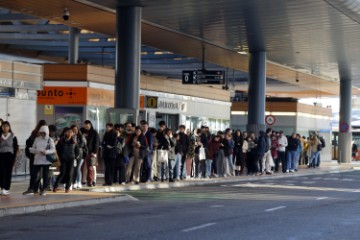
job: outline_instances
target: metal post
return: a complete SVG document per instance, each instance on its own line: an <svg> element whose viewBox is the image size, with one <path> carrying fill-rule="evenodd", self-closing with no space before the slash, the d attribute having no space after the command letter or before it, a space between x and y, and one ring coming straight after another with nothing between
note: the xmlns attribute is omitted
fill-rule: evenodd
<svg viewBox="0 0 360 240"><path fill-rule="evenodd" d="M340 86L340 110L339 115L340 113L339 130L339 140L338 144L339 154L339 163L350 163L351 161L352 142L351 121L352 111L351 113L352 105L352 98L351 89L352 87L351 74L339 64Z"/></svg>
<svg viewBox="0 0 360 240"><path fill-rule="evenodd" d="M250 53L249 60L249 77L248 100L248 121L247 128L248 132L253 131L256 135L261 130L265 130L265 103L266 75L266 51L261 51L259 52L254 52Z"/></svg>
<svg viewBox="0 0 360 240"><path fill-rule="evenodd" d="M115 88L115 108L122 108L138 110L139 106L140 73L141 42L141 6L122 6L117 8L116 21L117 19L116 32L116 36L117 40L116 45L116 65Z"/></svg>
<svg viewBox="0 0 360 240"><path fill-rule="evenodd" d="M76 64L78 60L79 52L79 37L80 31L78 28L70 27L69 28L69 40L68 59L68 63L71 64Z"/></svg>

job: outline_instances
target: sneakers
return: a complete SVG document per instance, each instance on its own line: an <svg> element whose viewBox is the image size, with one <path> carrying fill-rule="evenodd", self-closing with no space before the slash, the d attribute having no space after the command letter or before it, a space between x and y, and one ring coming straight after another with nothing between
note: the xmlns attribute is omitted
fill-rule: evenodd
<svg viewBox="0 0 360 240"><path fill-rule="evenodd" d="M287 169L285 173L289 173L289 169L288 171Z"/></svg>
<svg viewBox="0 0 360 240"><path fill-rule="evenodd" d="M34 195L34 191L32 190L28 190L24 192L23 191L23 195Z"/></svg>
<svg viewBox="0 0 360 240"><path fill-rule="evenodd" d="M46 196L46 191L40 191L40 196Z"/></svg>
<svg viewBox="0 0 360 240"><path fill-rule="evenodd" d="M291 174L292 173L296 172L294 170L290 170Z"/></svg>
<svg viewBox="0 0 360 240"><path fill-rule="evenodd" d="M8 196L10 193L8 190L2 189L0 195L4 196Z"/></svg>
<svg viewBox="0 0 360 240"><path fill-rule="evenodd" d="M77 186L78 189L81 189L82 188L82 184L80 183L78 183Z"/></svg>
<svg viewBox="0 0 360 240"><path fill-rule="evenodd" d="M74 183L76 184L73 184L73 189L77 189L78 187L78 183Z"/></svg>

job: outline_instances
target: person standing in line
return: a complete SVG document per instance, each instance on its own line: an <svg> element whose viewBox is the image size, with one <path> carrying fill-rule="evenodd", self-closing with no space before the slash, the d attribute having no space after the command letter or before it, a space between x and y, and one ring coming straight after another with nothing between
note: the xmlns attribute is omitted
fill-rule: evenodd
<svg viewBox="0 0 360 240"><path fill-rule="evenodd" d="M285 150L286 152L286 147L288 146L288 142L286 136L284 136L283 131L280 131L279 134L280 134L278 140L279 147L278 148L278 153L279 159L278 163L275 167L275 171L278 171L279 165L279 161L281 162L282 168L282 172L285 173L286 171L287 166L286 159Z"/></svg>
<svg viewBox="0 0 360 240"><path fill-rule="evenodd" d="M272 145L271 140L272 130L273 129L269 128L267 130L266 128L266 133L265 137L266 143L266 148L264 156L262 160L262 164L263 168L261 174L265 173L271 175L272 173L271 168L273 165L273 161L271 153L271 149Z"/></svg>
<svg viewBox="0 0 360 240"><path fill-rule="evenodd" d="M288 149L287 156L287 164L286 173L290 173L288 172L294 173L295 171L295 163L297 160L297 156L299 140L297 138L295 133L292 133L291 137L289 138L288 142L287 151Z"/></svg>
<svg viewBox="0 0 360 240"><path fill-rule="evenodd" d="M112 123L107 123L106 126L106 132L104 135L102 143L103 152L103 156L105 165L105 182L102 186L111 186L113 182L115 168L115 164L117 156L116 148L117 144L117 134L115 131Z"/></svg>
<svg viewBox="0 0 360 240"><path fill-rule="evenodd" d="M86 139L81 133L76 125L72 125L71 128L74 134L75 141L77 144L79 150L79 154L77 158L76 159L76 167L73 182L74 184L74 188L82 188L82 170L81 170L85 159L87 155L87 146Z"/></svg>
<svg viewBox="0 0 360 240"><path fill-rule="evenodd" d="M130 183L131 177L132 175L133 177L133 181L135 184L139 184L140 180L140 169L142 164L142 160L145 154L144 154L147 148L148 148L145 136L143 134L141 129L138 125L135 129L135 133L132 135L130 140L128 144L129 144L129 148L130 152L129 157L130 157L126 172L126 181Z"/></svg>
<svg viewBox="0 0 360 240"><path fill-rule="evenodd" d="M29 137L26 141L25 154L26 156L29 160L29 164L30 176L33 175L34 169L34 154L30 152L30 147L31 149L36 138L37 137L39 136L39 131L42 126L46 126L47 124L45 120L40 120L36 126L31 133ZM36 182L34 187L32 184L34 183L30 180L28 190L33 191L31 190L35 189L35 193L37 193L39 188L40 182ZM25 194L27 192L26 190Z"/></svg>
<svg viewBox="0 0 360 240"><path fill-rule="evenodd" d="M275 173L279 172L278 171L279 164L278 161L279 161L278 158L278 146L279 148L278 139L276 133L273 133L271 137L271 153L273 160L275 164Z"/></svg>
<svg viewBox="0 0 360 240"><path fill-rule="evenodd" d="M298 140L297 154L296 156L294 170L297 171L298 171L298 167L299 163L301 165L302 160L303 144L301 135L297 133L296 136L297 141Z"/></svg>
<svg viewBox="0 0 360 240"><path fill-rule="evenodd" d="M311 152L310 157L308 164L309 169L311 167L315 168L316 166L316 161L318 153L318 150L319 140L315 133L312 133L310 139L310 146L309 148Z"/></svg>
<svg viewBox="0 0 360 240"><path fill-rule="evenodd" d="M43 184L40 190L40 195L45 196L48 188L49 182L49 178L48 176L49 172L49 168L51 164L47 159L46 155L55 153L55 144L53 140L49 136L49 130L48 126L42 126L39 130L39 136L35 138L33 145L29 150L34 156L34 168L30 179L31 183L30 184L33 188L28 190L22 194L27 195L33 195L38 189L38 184L40 180L40 171L42 171Z"/></svg>
<svg viewBox="0 0 360 240"><path fill-rule="evenodd" d="M247 168L247 175L253 176L254 175L258 172L258 165L256 162L256 140L255 133L250 131L249 136L247 139L248 145L246 160L248 161L246 162Z"/></svg>
<svg viewBox="0 0 360 240"><path fill-rule="evenodd" d="M180 145L182 149L181 148L182 155L180 171L180 178L181 180L185 180L190 173L191 169L188 169L187 166L187 158L190 146L190 139L189 135L185 134L185 129L186 129L184 125L180 125L178 130L179 138L179 145Z"/></svg>
<svg viewBox="0 0 360 240"><path fill-rule="evenodd" d="M142 121L141 124L142 130L147 140L149 151L147 155L144 158L143 166L145 170L145 178L146 182L151 182L153 181L152 176L152 156L154 149L154 138L153 134L149 131L149 126L147 121Z"/></svg>
<svg viewBox="0 0 360 240"><path fill-rule="evenodd" d="M182 152L182 148L181 144L179 140L180 140L179 134L175 133L173 136L175 143L175 156L174 173L174 178L172 178L176 181L179 181L180 179L180 166L183 153Z"/></svg>
<svg viewBox="0 0 360 240"><path fill-rule="evenodd" d="M125 142L126 142L124 134L124 125L120 124L115 124L114 127L115 131L117 135L117 145L118 149L119 153L117 155L114 174L113 183L117 183L124 185L126 181L126 176L125 178L126 173L125 156Z"/></svg>
<svg viewBox="0 0 360 240"><path fill-rule="evenodd" d="M58 186L62 181L64 177L66 178L65 183L66 184L65 188L65 192L69 194L72 181L74 166L74 160L78 157L79 153L79 149L75 139L73 136L73 132L71 128L67 127L63 129L63 133L61 134L61 138L56 147L61 164L60 169L60 173L56 179L53 190L54 193L58 192Z"/></svg>
<svg viewBox="0 0 360 240"><path fill-rule="evenodd" d="M224 168L225 168L224 176L234 176L234 168L233 155L234 143L233 139L232 130L230 129L226 129L225 132L224 140L223 141L225 158Z"/></svg>
<svg viewBox="0 0 360 240"><path fill-rule="evenodd" d="M175 182L175 179L176 177L174 173L176 156L175 151L175 145L176 143L173 137L173 135L172 130L167 128L164 132L165 134L165 138L166 140L165 145L163 149L168 151L168 158L169 178L169 182ZM165 174L166 169L164 167L162 170L162 175L161 179L163 179L163 177Z"/></svg>
<svg viewBox="0 0 360 240"><path fill-rule="evenodd" d="M247 152L249 147L248 142L248 138L247 133L245 130L242 135L243 135L243 142L242 147L241 166L239 175L243 175L246 167L247 168L248 167L246 163L247 161Z"/></svg>
<svg viewBox="0 0 360 240"><path fill-rule="evenodd" d="M256 145L255 152L256 156L255 157L257 166L259 166L257 170L256 175L261 175L263 172L264 171L263 158L268 147L267 146L266 135L264 131L259 131L259 136L256 142L257 147Z"/></svg>
<svg viewBox="0 0 360 240"><path fill-rule="evenodd" d="M219 153L220 147L220 142L221 136L219 135L215 135L210 141L208 144L208 145L206 153L206 165L205 178L210 178L211 176L215 176L215 172L212 170L213 162L217 157Z"/></svg>
<svg viewBox="0 0 360 240"><path fill-rule="evenodd" d="M1 190L0 195L7 196L11 193L9 191L11 186L12 171L19 148L17 138L14 134L11 129L10 122L6 121L1 124L0 143L0 186Z"/></svg>
<svg viewBox="0 0 360 240"><path fill-rule="evenodd" d="M87 144L88 154L85 160L86 161L87 171L87 184L89 187L94 186L96 186L96 170L98 153L100 144L100 140L98 132L94 129L92 124L90 120L86 120L84 123L84 128L86 132L86 138Z"/></svg>
<svg viewBox="0 0 360 240"><path fill-rule="evenodd" d="M197 128L193 131L192 141L195 145L194 152L195 172L194 178L199 178L200 180L202 174L200 166L200 162L199 153L200 149L202 146L200 134L201 134L201 129Z"/></svg>
<svg viewBox="0 0 360 240"><path fill-rule="evenodd" d="M235 165L235 174L236 176L240 176L242 159L242 151L243 139L243 135L239 129L235 131L234 137L234 141L235 147L234 147Z"/></svg>

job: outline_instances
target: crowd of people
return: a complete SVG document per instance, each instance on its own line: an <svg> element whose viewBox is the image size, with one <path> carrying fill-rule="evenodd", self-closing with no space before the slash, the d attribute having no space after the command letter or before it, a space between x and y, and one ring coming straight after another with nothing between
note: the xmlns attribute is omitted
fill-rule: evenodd
<svg viewBox="0 0 360 240"><path fill-rule="evenodd" d="M282 131L274 131L270 128L259 132L257 138L254 132L234 131L230 128L212 134L208 126L194 129L191 134L183 124L174 131L168 127L164 121L159 122L158 129L150 128L146 121L141 121L139 125L129 122L125 124L106 124L106 130L102 140L89 119L85 121L83 127L74 125L63 129L59 137L55 125L47 125L46 121L41 119L26 141L25 155L30 159L30 177L29 188L22 194L31 195L38 193L44 196L47 191L59 192L62 183L67 194L74 188L91 187L96 185L98 160L101 158L105 168L104 186L110 186L114 184L136 184L157 181L167 181L172 182L191 179L204 179L233 176L274 174L279 172L286 173L297 172L299 164L305 164L309 167L318 167L320 163L320 153L326 142L314 132L307 138L295 133L286 137ZM1 195L9 195L12 171L18 149L18 144L9 122L1 122L0 153L0 179ZM54 172L58 167L59 175L55 177Z"/></svg>

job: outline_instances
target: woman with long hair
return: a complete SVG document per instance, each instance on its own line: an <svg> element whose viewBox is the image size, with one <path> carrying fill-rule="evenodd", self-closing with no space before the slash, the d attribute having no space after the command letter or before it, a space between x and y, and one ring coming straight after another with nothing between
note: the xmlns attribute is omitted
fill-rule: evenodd
<svg viewBox="0 0 360 240"><path fill-rule="evenodd" d="M75 139L73 137L73 132L71 128L66 127L63 131L62 136L58 143L56 147L61 164L60 173L56 179L56 181L54 185L53 192L57 192L59 183L61 182L64 177L66 177L66 181L65 192L68 193L70 192L70 188L71 186L75 159L79 156L79 149Z"/></svg>
<svg viewBox="0 0 360 240"><path fill-rule="evenodd" d="M10 191L12 173L12 169L15 162L17 151L18 153L18 142L16 137L12 131L11 126L8 121L3 122L1 127L0 146L0 181L1 195L6 196L10 194L9 189Z"/></svg>

